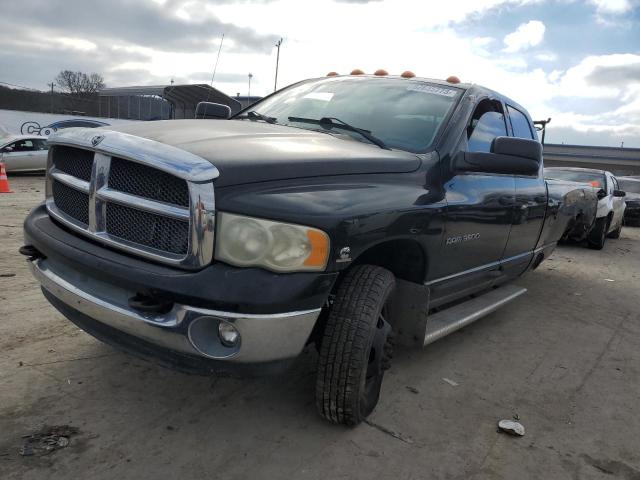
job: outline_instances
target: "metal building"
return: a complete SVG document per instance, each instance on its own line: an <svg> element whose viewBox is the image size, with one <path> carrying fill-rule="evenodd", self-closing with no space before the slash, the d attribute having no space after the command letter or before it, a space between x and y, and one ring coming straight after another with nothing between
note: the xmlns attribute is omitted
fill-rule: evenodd
<svg viewBox="0 0 640 480"><path fill-rule="evenodd" d="M197 104L202 101L216 102L229 106L234 114L242 108L240 102L220 91L206 84L190 85L138 86L106 88L99 91L99 101L100 115L112 118L119 118L139 120L178 119L194 118Z"/></svg>

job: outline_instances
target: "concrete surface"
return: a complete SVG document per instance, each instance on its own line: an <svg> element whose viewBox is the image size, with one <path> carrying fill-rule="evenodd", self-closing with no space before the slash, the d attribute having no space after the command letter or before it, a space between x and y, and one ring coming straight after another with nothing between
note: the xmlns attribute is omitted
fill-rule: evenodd
<svg viewBox="0 0 640 480"><path fill-rule="evenodd" d="M68 322L45 301L16 251L21 243L21 223L25 215L43 196L42 177L9 177L15 193L0 196L0 275L16 274L0 278L0 478L5 479L148 479L180 478L253 479L423 478L640 479L640 320L638 316L640 261L640 229L624 228L620 240L609 240L601 253L578 246L562 246L540 268L520 281L530 292L507 307L419 352L398 352L383 385L382 398L369 423L350 430L328 424L316 416L313 397L315 352L307 351L288 377L245 381L187 376L131 358L97 342ZM74 425L81 430L68 447L42 457L22 457L17 454L23 437L45 425ZM518 415L527 432L521 439L496 432L497 422Z"/></svg>

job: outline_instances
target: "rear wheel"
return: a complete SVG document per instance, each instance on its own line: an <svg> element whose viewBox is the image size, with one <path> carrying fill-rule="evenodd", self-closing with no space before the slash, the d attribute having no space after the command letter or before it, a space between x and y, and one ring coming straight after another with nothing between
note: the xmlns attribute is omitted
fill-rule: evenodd
<svg viewBox="0 0 640 480"><path fill-rule="evenodd" d="M610 220L609 217L603 217L597 219L593 228L587 237L587 241L589 248L600 250L603 248L606 238Z"/></svg>
<svg viewBox="0 0 640 480"><path fill-rule="evenodd" d="M392 353L391 336L391 327L385 318L387 301L395 285L394 274L383 268L371 265L360 265L349 271L338 288L328 316L320 348L316 386L316 404L319 414L331 422L353 426L365 419L373 410L378 402L384 371L389 368Z"/></svg>

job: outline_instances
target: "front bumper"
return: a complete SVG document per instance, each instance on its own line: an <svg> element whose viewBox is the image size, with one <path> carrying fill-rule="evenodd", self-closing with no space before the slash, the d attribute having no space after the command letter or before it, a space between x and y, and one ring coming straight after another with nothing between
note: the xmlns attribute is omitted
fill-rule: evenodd
<svg viewBox="0 0 640 480"><path fill-rule="evenodd" d="M47 259L29 260L31 271L49 298L55 297L54 306L65 305L70 309L99 323L151 344L187 355L244 364L274 362L296 357L304 347L320 313L320 309L272 314L243 314L198 308L175 303L167 313L142 313L128 307L128 299L136 293L85 275L60 264L56 265ZM240 333L241 339L236 347L223 346L217 336L217 323L223 321L233 324ZM71 317L75 316L67 308L62 312Z"/></svg>
<svg viewBox="0 0 640 480"><path fill-rule="evenodd" d="M307 273L281 274L253 268L237 268L218 262L198 271L187 271L156 264L115 251L75 235L53 221L42 205L30 213L25 222L25 244L33 246L38 258L28 262L50 302L68 318L89 333L102 340L146 357L178 357L191 365L196 359L205 372L262 374L281 369L272 367L284 366L300 353L308 341L316 321L337 277L336 273ZM167 301L169 311L162 313L142 312L129 306L129 300L138 293ZM217 336L219 322L227 322L235 326L241 337L237 347L224 347Z"/></svg>

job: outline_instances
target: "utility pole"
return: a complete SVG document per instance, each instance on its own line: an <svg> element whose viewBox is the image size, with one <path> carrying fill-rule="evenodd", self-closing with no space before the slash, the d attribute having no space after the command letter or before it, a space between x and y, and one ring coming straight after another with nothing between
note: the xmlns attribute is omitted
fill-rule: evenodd
<svg viewBox="0 0 640 480"><path fill-rule="evenodd" d="M52 82L48 84L47 85L51 87L50 94L50 113L53 113L53 102L54 88L55 84L56 83Z"/></svg>
<svg viewBox="0 0 640 480"><path fill-rule="evenodd" d="M249 73L248 76L248 88L247 105L251 104L250 103L250 94L251 80L253 76L252 73Z"/></svg>
<svg viewBox="0 0 640 480"><path fill-rule="evenodd" d="M280 39L275 45L277 48L276 71L275 69L275 73L274 90L275 92L277 89L278 70L279 66L279 60L280 48L283 41L282 37Z"/></svg>

